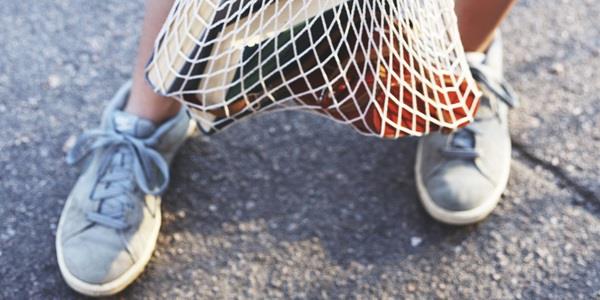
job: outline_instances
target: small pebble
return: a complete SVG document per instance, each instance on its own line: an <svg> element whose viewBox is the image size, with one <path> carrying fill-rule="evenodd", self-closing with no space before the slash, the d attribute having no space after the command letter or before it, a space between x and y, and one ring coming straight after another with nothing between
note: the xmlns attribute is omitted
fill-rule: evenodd
<svg viewBox="0 0 600 300"><path fill-rule="evenodd" d="M58 75L54 74L53 74L48 77L48 86L53 89L57 88L58 87L62 84L62 80L61 79Z"/></svg>
<svg viewBox="0 0 600 300"><path fill-rule="evenodd" d="M556 63L551 66L550 70L552 74L559 75L563 73L564 73L565 69L564 65L560 63Z"/></svg>
<svg viewBox="0 0 600 300"><path fill-rule="evenodd" d="M72 135L70 136L69 136L63 145L62 150L66 153L70 151L73 147L75 144L77 139L76 136Z"/></svg>
<svg viewBox="0 0 600 300"><path fill-rule="evenodd" d="M412 247L416 247L420 245L422 242L422 238L418 237L414 236L416 237L411 237L411 241L410 239L411 245Z"/></svg>
<svg viewBox="0 0 600 300"><path fill-rule="evenodd" d="M287 227L287 231L295 231L298 227L299 226L295 223L290 223Z"/></svg>
<svg viewBox="0 0 600 300"><path fill-rule="evenodd" d="M252 201L248 201L247 203L246 201L245 208L248 210L250 210L254 208L256 204L254 204L256 203Z"/></svg>
<svg viewBox="0 0 600 300"><path fill-rule="evenodd" d="M177 233L173 234L173 240L175 240L177 242L181 241L183 239L180 233Z"/></svg>

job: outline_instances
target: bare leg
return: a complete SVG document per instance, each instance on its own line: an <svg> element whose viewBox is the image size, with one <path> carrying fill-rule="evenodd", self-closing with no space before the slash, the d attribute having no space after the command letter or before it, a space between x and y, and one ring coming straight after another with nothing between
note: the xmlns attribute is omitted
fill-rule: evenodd
<svg viewBox="0 0 600 300"><path fill-rule="evenodd" d="M495 30L505 18L509 11L516 2L516 0L457 0L455 9L458 17L458 24L462 42L466 52L472 51L483 52L487 49L493 39Z"/></svg>
<svg viewBox="0 0 600 300"><path fill-rule="evenodd" d="M164 22L173 3L173 0L146 0L146 9L140 41L135 66L133 72L133 84L130 97L125 109L125 111L150 120L158 124L168 119L178 113L181 107L180 103L170 98L162 97L154 93L145 81L144 74L144 69L153 49L154 42Z"/></svg>

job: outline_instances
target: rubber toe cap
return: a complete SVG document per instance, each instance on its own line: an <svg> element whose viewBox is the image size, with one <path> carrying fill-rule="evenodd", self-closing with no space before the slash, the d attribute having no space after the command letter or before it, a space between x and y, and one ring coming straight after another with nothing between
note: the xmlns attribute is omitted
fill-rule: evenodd
<svg viewBox="0 0 600 300"><path fill-rule="evenodd" d="M426 185L427 191L432 201L438 206L444 209L457 212L470 210L481 206L490 196L494 189L493 185L477 168L457 165L456 166L447 168L444 172L440 172L430 178L426 179Z"/></svg>

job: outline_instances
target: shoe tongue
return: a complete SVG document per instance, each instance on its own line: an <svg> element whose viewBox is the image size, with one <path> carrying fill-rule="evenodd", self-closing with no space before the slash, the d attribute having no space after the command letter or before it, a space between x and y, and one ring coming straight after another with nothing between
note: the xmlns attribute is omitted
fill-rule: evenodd
<svg viewBox="0 0 600 300"><path fill-rule="evenodd" d="M466 54L466 58L467 62L471 65L479 65L484 63L486 59L486 54L481 52L467 52Z"/></svg>
<svg viewBox="0 0 600 300"><path fill-rule="evenodd" d="M492 100L488 97L484 95L480 100L480 105L476 117L480 119L483 118L489 118L494 116L494 112L492 108ZM466 58L470 66L480 66L485 65L487 57L486 53L478 52L466 52Z"/></svg>
<svg viewBox="0 0 600 300"><path fill-rule="evenodd" d="M123 111L115 111L113 115L113 123L117 132L128 135L138 138L146 138L150 136L156 129L156 125L151 121Z"/></svg>
<svg viewBox="0 0 600 300"><path fill-rule="evenodd" d="M495 112L493 108L492 107L491 99L487 96L484 95L480 100L480 105L477 112L476 119L486 119L491 118L495 116Z"/></svg>

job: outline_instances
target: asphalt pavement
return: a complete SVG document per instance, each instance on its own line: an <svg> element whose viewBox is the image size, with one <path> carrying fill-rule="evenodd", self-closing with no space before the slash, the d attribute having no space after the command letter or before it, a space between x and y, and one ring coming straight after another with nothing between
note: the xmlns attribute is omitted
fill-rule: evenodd
<svg viewBox="0 0 600 300"><path fill-rule="evenodd" d="M418 202L413 174L416 139L387 141L361 136L349 128L311 114L291 112L269 114L240 123L219 134L190 140L173 163L172 184L163 201L164 221L156 252L145 273L122 294L121 298L278 299L300 298L579 299L600 298L600 55L600 4L597 0L561 1L521 0L503 28L505 40L507 77L521 96L521 106L511 113L513 144L512 176L507 190L495 212L483 223L465 227L448 227L432 220ZM80 170L63 162L65 140L97 125L104 103L130 74L142 16L143 1L26 0L1 2L0 9L0 243L0 299L74 299L79 297L62 282L55 258L54 235L61 208Z"/></svg>

